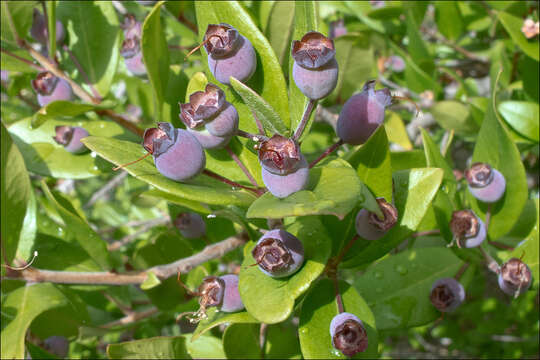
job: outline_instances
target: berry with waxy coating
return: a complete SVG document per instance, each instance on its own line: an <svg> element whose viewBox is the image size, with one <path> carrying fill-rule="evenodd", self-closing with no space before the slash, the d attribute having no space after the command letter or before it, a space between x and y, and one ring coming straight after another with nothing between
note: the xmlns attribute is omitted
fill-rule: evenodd
<svg viewBox="0 0 540 360"><path fill-rule="evenodd" d="M367 240L377 240L386 234L388 230L394 226L397 223L398 215L397 209L391 204L387 202L382 198L376 198L377 202L385 218L380 219L376 214L365 209L361 209L358 213L355 222L356 230L358 235Z"/></svg>
<svg viewBox="0 0 540 360"><path fill-rule="evenodd" d="M497 170L493 168L488 164L484 163L475 163L470 168L465 171L465 177L467 180L469 190L474 197L481 201L490 203L498 201L504 194L506 187L506 182L504 176Z"/></svg>
<svg viewBox="0 0 540 360"><path fill-rule="evenodd" d="M437 309L442 312L451 312L461 305L465 299L465 291L462 285L458 281L453 278L443 278L435 281L433 284L431 289L430 300Z"/></svg>
<svg viewBox="0 0 540 360"><path fill-rule="evenodd" d="M71 153L78 154L87 151L86 147L80 140L90 135L85 129L81 127L61 126L56 126L55 129L56 134L53 138L55 142L63 146L67 151Z"/></svg>
<svg viewBox="0 0 540 360"><path fill-rule="evenodd" d="M30 82L37 95L37 99L40 106L45 106L51 102L61 100L65 100L67 101L72 99L72 91L71 87L67 81L54 75L51 72L45 71L38 74L35 79Z"/></svg>
<svg viewBox="0 0 540 360"><path fill-rule="evenodd" d="M523 262L520 259L512 258L501 266L499 275L498 276L498 283L500 288L507 294L516 297L525 291L528 290L532 283L532 274L530 268Z"/></svg>
<svg viewBox="0 0 540 360"><path fill-rule="evenodd" d="M63 336L52 336L44 339L44 347L48 352L61 358L65 358L68 354L69 348L69 342L67 338Z"/></svg>
<svg viewBox="0 0 540 360"><path fill-rule="evenodd" d="M294 59L293 70L293 78L296 85L305 96L312 100L316 100L321 99L329 95L334 89L337 84L338 76L338 64L335 58L335 47L332 39L326 37L320 33L312 31L305 34L300 41L293 40L291 54Z"/></svg>
<svg viewBox="0 0 540 360"><path fill-rule="evenodd" d="M199 214L191 212L184 213L179 213L175 219L174 224L178 230L179 230L183 237L190 239L195 238L200 238L206 234L206 227L205 223L203 219Z"/></svg>
<svg viewBox="0 0 540 360"><path fill-rule="evenodd" d="M214 276L205 277L198 290L199 296L200 296L199 301L202 313L206 309L213 306L218 307L220 311L227 312L235 312L243 309L244 305L240 297L238 289L238 276L233 274L229 274L218 277Z"/></svg>
<svg viewBox="0 0 540 360"><path fill-rule="evenodd" d="M332 346L342 352L346 356L350 357L360 352L364 352L368 346L368 336L361 320L353 314L344 312L335 316L330 323L330 334L332 341Z"/></svg>
<svg viewBox="0 0 540 360"><path fill-rule="evenodd" d="M48 36L47 21L43 15L36 9L34 9L33 16L33 23L30 32L31 35L35 40L43 45L47 45L48 41ZM58 45L62 44L65 38L65 30L63 24L58 20L56 20L56 31L55 29L56 42Z"/></svg>
<svg viewBox="0 0 540 360"><path fill-rule="evenodd" d="M203 147L209 149L217 149L226 146L237 131L239 123L239 118L237 110L233 105L226 101L224 92L217 86L210 83L206 85L205 91L198 91L190 95L190 101L185 104L179 103L180 107L180 112L179 116L189 132L196 137Z"/></svg>
<svg viewBox="0 0 540 360"><path fill-rule="evenodd" d="M143 61L143 56L140 44L142 35L142 24L135 19L134 15L128 14L125 18L122 27L124 34L124 40L121 47L120 52L125 62L126 68L133 74L137 76L141 76L146 74L146 68Z"/></svg>
<svg viewBox="0 0 540 360"><path fill-rule="evenodd" d="M252 254L260 270L264 273L272 277L277 278L285 277L291 275L300 269L304 261L304 248L301 242L293 234L281 229L275 229L267 232L259 239L256 245L252 250Z"/></svg>
<svg viewBox="0 0 540 360"><path fill-rule="evenodd" d="M204 36L203 43L208 56L208 66L211 72L218 81L223 84L229 85L231 76L242 82L246 82L252 76L256 69L257 64L256 53L250 41L229 24L222 23L220 24L209 24Z"/></svg>
<svg viewBox="0 0 540 360"><path fill-rule="evenodd" d="M371 80L365 84L361 93L351 96L344 105L339 116L336 129L337 135L346 143L356 145L365 143L368 139L384 121L385 108L391 104L392 98L389 89L386 88L375 91L375 81Z"/></svg>
<svg viewBox="0 0 540 360"><path fill-rule="evenodd" d="M454 211L450 223L450 228L459 247L473 248L474 247L480 246L486 237L486 231L485 226L482 220L478 218L472 210L463 210L459 211Z"/></svg>

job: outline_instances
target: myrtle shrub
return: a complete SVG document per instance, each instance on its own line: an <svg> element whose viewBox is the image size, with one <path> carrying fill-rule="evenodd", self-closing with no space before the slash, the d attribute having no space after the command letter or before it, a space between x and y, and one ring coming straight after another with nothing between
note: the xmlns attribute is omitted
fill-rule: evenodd
<svg viewBox="0 0 540 360"><path fill-rule="evenodd" d="M297 1L1 1L1 272L1 358L224 358L539 357L539 256L538 211L539 131L538 96L539 80L538 3L531 1Z"/></svg>

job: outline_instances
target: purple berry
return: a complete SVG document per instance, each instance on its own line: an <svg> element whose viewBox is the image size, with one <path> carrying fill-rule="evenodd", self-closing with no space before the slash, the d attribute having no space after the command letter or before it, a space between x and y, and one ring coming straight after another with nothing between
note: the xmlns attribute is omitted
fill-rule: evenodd
<svg viewBox="0 0 540 360"><path fill-rule="evenodd" d="M437 309L442 312L451 312L461 305L465 299L465 291L462 285L458 281L453 278L443 278L435 281L431 288L430 300Z"/></svg>
<svg viewBox="0 0 540 360"><path fill-rule="evenodd" d="M498 277L498 283L500 288L507 294L516 297L523 293L524 291L528 290L532 283L532 274L530 268L523 262L520 259L512 258L502 265Z"/></svg>
<svg viewBox="0 0 540 360"><path fill-rule="evenodd" d="M220 310L224 312L234 312L242 310L244 306L238 290L238 286L239 280L238 276L233 274L229 274L218 277L225 283L225 288L224 295Z"/></svg>
<svg viewBox="0 0 540 360"><path fill-rule="evenodd" d="M7 83L9 80L9 71L7 70L0 70L1 77L0 78L1 81Z"/></svg>
<svg viewBox="0 0 540 360"><path fill-rule="evenodd" d="M368 346L368 336L361 320L353 314L344 312L337 315L333 318L330 324L330 334L332 341L332 346L342 352L346 356L351 357L360 352L364 352Z"/></svg>
<svg viewBox="0 0 540 360"><path fill-rule="evenodd" d="M292 194L305 189L309 182L309 167L307 162L302 155L299 165L299 168L294 172L284 175L277 175L265 169L264 167L261 169L262 179L269 192L276 197L281 198L285 198Z"/></svg>
<svg viewBox="0 0 540 360"><path fill-rule="evenodd" d="M390 228L391 228L397 223L398 215L397 209L391 204L387 202L382 198L376 198L377 202L385 218L380 219L376 214L365 209L362 209L358 212L355 223L357 234L361 237L367 240L377 240L386 234Z"/></svg>
<svg viewBox="0 0 540 360"><path fill-rule="evenodd" d="M200 215L196 213L189 212L187 213L179 213L174 221L174 224L180 232L182 236L189 239L198 238L203 237L206 233L206 227L205 223L203 219Z"/></svg>
<svg viewBox="0 0 540 360"><path fill-rule="evenodd" d="M37 94L37 100L41 107L45 106L51 102L61 100L66 100L68 101L72 99L72 91L71 87L67 81L54 75L50 72L46 71L38 74L35 79L31 82L33 88Z"/></svg>
<svg viewBox="0 0 540 360"><path fill-rule="evenodd" d="M204 312L207 308L215 306L224 312L235 312L243 309L244 307L238 289L238 275L229 274L218 277L214 276L209 276L204 279L198 290L200 296L199 301L201 312Z"/></svg>
<svg viewBox="0 0 540 360"><path fill-rule="evenodd" d="M71 153L78 154L87 151L86 147L80 140L90 135L85 129L81 127L61 126L56 126L55 129L56 134L53 138L55 142L63 146L67 151Z"/></svg>
<svg viewBox="0 0 540 360"><path fill-rule="evenodd" d="M220 24L209 24L203 39L203 43L208 56L208 65L211 72L218 81L223 84L229 85L231 76L242 82L246 82L252 76L256 69L257 61L255 51L250 41L229 24L222 23Z"/></svg>
<svg viewBox="0 0 540 360"><path fill-rule="evenodd" d="M395 72L400 72L404 71L405 67L405 61L400 56L394 55L389 57L385 63L384 62L385 67Z"/></svg>
<svg viewBox="0 0 540 360"><path fill-rule="evenodd" d="M157 128L150 128L146 130L143 136L143 146L153 157L157 169L161 174L170 179L177 181L186 181L198 175L204 169L206 158L202 147L194 136L182 129L176 129L169 123L161 122L157 124Z"/></svg>
<svg viewBox="0 0 540 360"><path fill-rule="evenodd" d="M137 76L141 76L146 74L146 68L143 62L143 57L140 45L142 34L142 24L135 19L134 15L128 14L125 18L122 27L124 34L124 40L120 52L125 61L126 68L133 74Z"/></svg>
<svg viewBox="0 0 540 360"><path fill-rule="evenodd" d="M275 229L267 232L259 239L256 245L252 250L252 254L261 271L270 276L276 278L280 278L288 276L298 271L304 261L304 249L302 244L293 234L281 229Z"/></svg>
<svg viewBox="0 0 540 360"><path fill-rule="evenodd" d="M329 28L329 38L332 39L336 38L340 36L343 36L347 34L347 30L345 26L344 19L339 19L331 22Z"/></svg>
<svg viewBox="0 0 540 360"><path fill-rule="evenodd" d="M305 96L312 100L316 100L321 99L329 95L334 89L337 83L338 77L338 64L335 58L335 48L332 40L317 32L309 32L304 35L300 41L293 40L291 54L294 59L293 70L293 78L296 85Z"/></svg>
<svg viewBox="0 0 540 360"><path fill-rule="evenodd" d="M225 94L220 88L213 84L208 83L204 91L198 91L190 95L190 102L185 104L180 104L180 112L179 116L189 132L194 135L204 148L209 149L214 149L221 148L227 145L232 137L238 131L239 119L238 112L234 106L225 100Z"/></svg>
<svg viewBox="0 0 540 360"><path fill-rule="evenodd" d="M47 22L44 16L36 9L34 9L33 16L33 23L30 32L32 37L38 42L46 46L48 42L48 35ZM56 20L56 44L62 44L65 38L65 30L63 24L58 20Z"/></svg>
<svg viewBox="0 0 540 360"><path fill-rule="evenodd" d="M492 168L489 164L483 163L476 163L471 166L471 168L465 171L465 178L467 179L469 191L478 200L489 203L498 201L504 194L506 186L506 182L504 176L498 171Z"/></svg>
<svg viewBox="0 0 540 360"><path fill-rule="evenodd" d="M365 143L375 130L383 123L385 108L391 104L392 98L389 89L385 88L380 90L374 91L375 81L371 80L365 84L362 92L353 96L347 100L343 107L338 119L336 131L338 136L346 143L353 145L357 145Z"/></svg>
<svg viewBox="0 0 540 360"><path fill-rule="evenodd" d="M459 247L473 248L474 247L480 246L486 237L486 231L485 226L481 219L478 218L472 210L463 210L459 211L454 211L450 223L450 228Z"/></svg>
<svg viewBox="0 0 540 360"><path fill-rule="evenodd" d="M68 355L69 345L69 341L63 336L52 336L45 339L44 344L44 348L49 352L54 355L58 356L60 358L64 358Z"/></svg>

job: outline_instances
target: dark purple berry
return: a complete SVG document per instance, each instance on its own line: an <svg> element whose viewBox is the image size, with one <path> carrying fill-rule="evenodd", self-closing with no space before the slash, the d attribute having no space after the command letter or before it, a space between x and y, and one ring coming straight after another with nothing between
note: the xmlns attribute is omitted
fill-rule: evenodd
<svg viewBox="0 0 540 360"><path fill-rule="evenodd" d="M338 77L338 64L335 58L335 48L332 40L317 32L309 32L304 35L300 41L293 41L291 54L294 59L293 70L293 78L296 85L305 96L312 100L316 100L321 99L329 95L334 89L337 83Z"/></svg>
<svg viewBox="0 0 540 360"><path fill-rule="evenodd" d="M347 30L345 26L344 19L339 19L331 22L329 28L329 38L332 39L342 36L346 35L347 34Z"/></svg>
<svg viewBox="0 0 540 360"><path fill-rule="evenodd" d="M198 290L200 308L201 306L200 312L204 312L207 308L215 306L224 312L235 312L243 309L244 307L238 289L238 275L229 274L218 277L214 276L206 277L203 281Z"/></svg>
<svg viewBox="0 0 540 360"><path fill-rule="evenodd" d="M180 104L180 118L186 126L187 130L194 135L204 148L211 149L221 148L227 145L232 137L238 131L239 119L238 112L234 106L225 100L225 94L220 88L213 84L208 83L204 91L198 91L190 95L190 102L185 104Z"/></svg>
<svg viewBox="0 0 540 360"><path fill-rule="evenodd" d="M61 358L65 358L68 354L69 348L69 341L63 336L52 336L45 339L44 343L44 347L48 352Z"/></svg>
<svg viewBox="0 0 540 360"><path fill-rule="evenodd" d="M33 16L33 23L30 31L31 35L35 40L43 45L47 45L48 41L48 36L47 21L43 15L36 9L34 9ZM56 20L56 44L62 44L65 38L65 30L63 24L58 20Z"/></svg>
<svg viewBox="0 0 540 360"><path fill-rule="evenodd" d="M54 75L50 72L46 71L38 74L35 79L31 82L33 88L37 94L37 100L41 107L45 106L51 102L61 100L72 100L72 91L71 87L67 81Z"/></svg>
<svg viewBox="0 0 540 360"><path fill-rule="evenodd" d="M532 274L530 268L523 262L520 259L512 258L502 265L498 277L499 287L507 294L516 297L525 291L528 290L532 283Z"/></svg>
<svg viewBox="0 0 540 360"><path fill-rule="evenodd" d="M132 14L128 14L125 18L122 27L124 34L124 40L120 52L125 61L126 68L135 75L140 76L146 74L146 68L143 62L143 57L140 44L142 35L142 24L136 20Z"/></svg>
<svg viewBox="0 0 540 360"><path fill-rule="evenodd" d="M480 246L486 237L486 231L485 226L481 219L478 218L472 210L462 210L458 211L454 211L450 223L450 228L459 247L473 248L474 247Z"/></svg>
<svg viewBox="0 0 540 360"><path fill-rule="evenodd" d="M196 176L204 169L206 158L202 147L195 137L185 130L180 129L176 129L169 123L161 122L157 124L157 128L150 128L146 130L143 136L143 146L153 157L157 169L161 174L170 179L177 181L186 181Z"/></svg>
<svg viewBox="0 0 540 360"><path fill-rule="evenodd" d="M303 156L301 156L301 160L299 164L299 168L295 171L286 175L279 175L270 172L263 167L261 170L262 179L266 187L272 195L278 198L285 198L292 194L305 189L309 182L309 167L307 162Z"/></svg>
<svg viewBox="0 0 540 360"><path fill-rule="evenodd" d="M375 82L373 79L365 84L362 92L353 96L347 100L343 107L338 119L336 130L338 136L346 143L354 145L363 144L384 121L385 108L391 104L392 98L389 89L385 88L380 90L374 91Z"/></svg>
<svg viewBox="0 0 540 360"><path fill-rule="evenodd" d="M367 240L377 240L386 234L390 228L391 228L397 223L398 213L394 205L387 202L382 198L376 198L377 202L383 214L384 218L380 219L376 214L365 209L362 209L358 212L355 223L357 234L361 237Z"/></svg>
<svg viewBox="0 0 540 360"><path fill-rule="evenodd" d="M81 127L61 126L56 126L55 129L56 134L53 138L55 142L63 146L69 152L76 154L84 152L88 149L86 147L80 140L84 138L90 135L85 129Z"/></svg>
<svg viewBox="0 0 540 360"><path fill-rule="evenodd" d="M222 23L220 24L209 24L203 39L203 43L208 56L208 65L211 72L218 81L223 84L229 85L231 76L242 82L246 82L252 76L256 69L257 64L256 53L250 41L229 24Z"/></svg>
<svg viewBox="0 0 540 360"><path fill-rule="evenodd" d="M483 163L476 163L471 166L471 168L465 171L465 177L467 180L469 190L474 197L481 201L490 203L498 201L504 194L506 186L506 182L504 176L498 171L492 168L489 164Z"/></svg>
<svg viewBox="0 0 540 360"><path fill-rule="evenodd" d="M286 277L298 271L304 261L304 249L302 244L293 234L281 229L275 229L265 233L258 241L256 245L252 250L252 254L261 271L270 276L276 278Z"/></svg>
<svg viewBox="0 0 540 360"><path fill-rule="evenodd" d="M195 238L200 238L206 234L206 226L204 221L202 217L196 213L188 212L186 213L179 213L175 219L174 224L178 230L179 230L183 237L190 239Z"/></svg>
<svg viewBox="0 0 540 360"><path fill-rule="evenodd" d="M343 353L346 356L351 357L360 352L364 352L368 346L368 336L361 320L353 314L344 312L337 315L333 318L330 324L330 334L332 341L332 346Z"/></svg>
<svg viewBox="0 0 540 360"><path fill-rule="evenodd" d="M461 304L465 299L465 291L462 285L458 281L453 278L443 278L435 281L431 288L430 300L437 309L442 312L451 312L461 305Z"/></svg>

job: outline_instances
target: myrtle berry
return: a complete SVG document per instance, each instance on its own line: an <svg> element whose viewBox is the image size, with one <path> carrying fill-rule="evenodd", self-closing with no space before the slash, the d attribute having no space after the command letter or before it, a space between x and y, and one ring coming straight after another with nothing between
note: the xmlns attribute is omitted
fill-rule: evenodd
<svg viewBox="0 0 540 360"><path fill-rule="evenodd" d="M504 194L506 187L506 182L504 176L497 170L492 168L489 164L483 163L476 163L471 166L471 168L465 171L465 178L467 179L469 191L478 200L489 203L498 201Z"/></svg>
<svg viewBox="0 0 540 360"><path fill-rule="evenodd" d="M347 30L343 19L339 19L331 22L329 28L329 38L332 39L336 38L340 36L343 36L347 34Z"/></svg>
<svg viewBox="0 0 540 360"><path fill-rule="evenodd" d="M363 144L384 121L384 116L385 108L391 104L392 98L389 89L385 88L380 90L374 91L375 81L371 80L365 84L361 93L354 95L346 101L339 116L336 129L337 135L346 143L354 145Z"/></svg>
<svg viewBox="0 0 540 360"><path fill-rule="evenodd" d="M33 23L30 32L32 38L43 45L47 45L48 41L48 36L47 21L43 15L36 9L34 9L33 16ZM55 30L56 42L58 45L62 44L65 38L65 30L63 24L58 20L56 20L56 32Z"/></svg>
<svg viewBox="0 0 540 360"><path fill-rule="evenodd" d="M132 14L128 14L125 18L122 27L124 34L124 40L122 44L120 52L125 61L126 68L133 74L137 76L146 75L146 68L143 62L143 56L140 44L142 35L142 24L136 20Z"/></svg>
<svg viewBox="0 0 540 360"><path fill-rule="evenodd" d="M520 259L512 258L501 266L499 275L498 276L498 283L500 288L507 294L516 297L525 291L528 290L532 283L532 274L530 268L523 262Z"/></svg>
<svg viewBox="0 0 540 360"><path fill-rule="evenodd" d="M293 234L281 229L275 229L267 232L259 239L256 245L252 250L252 254L260 270L267 275L276 278L280 278L288 276L298 271L304 261L304 249L302 244Z"/></svg>
<svg viewBox="0 0 540 360"><path fill-rule="evenodd" d="M330 334L332 341L332 346L343 353L346 356L351 357L360 352L364 352L368 346L368 336L361 320L353 314L344 312L335 316L330 323Z"/></svg>
<svg viewBox="0 0 540 360"><path fill-rule="evenodd" d="M217 306L221 312L235 312L243 309L244 305L241 299L238 289L238 276L233 274L229 274L218 277L214 276L206 277L203 281L198 290L199 299L199 303L201 307L201 312L203 312L209 307Z"/></svg>
<svg viewBox="0 0 540 360"><path fill-rule="evenodd" d="M238 112L234 106L225 100L225 94L220 88L213 84L208 83L204 91L198 91L190 95L190 102L185 104L179 103L180 107L180 112L179 116L189 132L194 135L204 148L211 149L221 148L227 145L233 136L238 131L239 119Z"/></svg>
<svg viewBox="0 0 540 360"><path fill-rule="evenodd" d="M200 238L206 234L206 227L205 223L203 219L199 214L191 212L185 213L179 213L175 219L174 224L178 230L179 230L183 237L190 239L195 238Z"/></svg>
<svg viewBox="0 0 540 360"><path fill-rule="evenodd" d="M45 339L43 344L45 349L50 353L59 357L60 358L64 358L68 355L69 347L69 342L67 338L63 336L52 336Z"/></svg>
<svg viewBox="0 0 540 360"><path fill-rule="evenodd" d="M454 211L450 223L450 228L459 247L473 248L474 247L480 246L486 237L486 229L482 220L478 218L472 210L461 210L459 211Z"/></svg>
<svg viewBox="0 0 540 360"><path fill-rule="evenodd" d="M361 237L367 240L377 240L386 234L390 228L391 228L397 223L398 213L394 205L387 202L382 198L376 198L378 205L381 210L384 217L381 219L376 214L365 209L361 209L358 213L356 217L355 223L357 234Z"/></svg>
<svg viewBox="0 0 540 360"><path fill-rule="evenodd" d="M67 151L71 153L78 154L87 151L86 147L80 140L90 135L85 129L81 127L63 126L56 126L55 129L56 134L53 138L55 142L63 146Z"/></svg>
<svg viewBox="0 0 540 360"><path fill-rule="evenodd" d="M203 43L208 56L208 65L211 72L218 81L223 84L229 85L231 76L242 82L246 82L252 76L256 69L257 64L256 53L250 41L229 24L222 23L220 24L209 24L204 36Z"/></svg>
<svg viewBox="0 0 540 360"><path fill-rule="evenodd" d="M465 299L465 291L462 285L458 281L453 278L443 278L435 281L433 284L431 289L430 300L437 309L442 312L451 312L461 305L461 304Z"/></svg>
<svg viewBox="0 0 540 360"><path fill-rule="evenodd" d="M71 87L67 81L54 75L50 72L46 71L38 74L35 79L30 82L37 95L37 99L40 106L45 106L51 102L61 100L72 100L72 91Z"/></svg>
<svg viewBox="0 0 540 360"><path fill-rule="evenodd" d="M320 33L312 31L305 34L300 41L293 41L292 45L291 54L294 60L293 69L293 78L296 85L305 96L312 100L316 100L321 99L329 95L334 89L337 83L338 77L338 64L335 58L335 47L332 39L326 37Z"/></svg>

